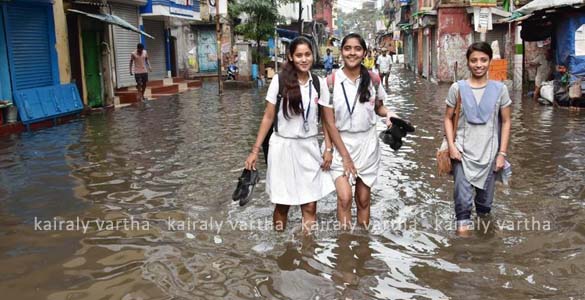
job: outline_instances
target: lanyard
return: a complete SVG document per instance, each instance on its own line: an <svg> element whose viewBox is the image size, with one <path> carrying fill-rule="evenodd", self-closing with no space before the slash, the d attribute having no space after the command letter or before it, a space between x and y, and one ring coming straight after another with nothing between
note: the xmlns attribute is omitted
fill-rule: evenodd
<svg viewBox="0 0 585 300"><path fill-rule="evenodd" d="M301 114L302 114L304 124L305 123L309 122L308 121L311 105L312 99L311 101L312 95L312 80L311 80L307 83L309 83L309 104L306 112L306 116L305 117L304 110L304 105L301 96L301 107L303 111Z"/></svg>
<svg viewBox="0 0 585 300"><path fill-rule="evenodd" d="M350 116L351 119L353 112L354 112L358 97L357 93L356 96L354 100L352 108L350 108L350 107L346 92L343 81L342 83L341 81L341 85L342 87L345 100Z"/></svg>

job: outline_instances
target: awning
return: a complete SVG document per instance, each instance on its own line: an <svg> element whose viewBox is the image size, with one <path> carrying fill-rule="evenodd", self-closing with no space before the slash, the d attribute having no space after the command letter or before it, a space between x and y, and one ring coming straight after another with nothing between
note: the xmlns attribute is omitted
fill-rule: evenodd
<svg viewBox="0 0 585 300"><path fill-rule="evenodd" d="M585 0L535 0L530 2L522 7L512 12L512 16L504 19L509 22L518 21L524 20L530 17L535 13L539 11L570 6L578 6L585 5Z"/></svg>
<svg viewBox="0 0 585 300"><path fill-rule="evenodd" d="M103 22L115 25L125 29L139 33L148 37L152 39L156 39L154 37L139 29L134 26L121 18L117 16L108 14L94 14L81 11L73 9L68 9L68 11L84 15L92 18L97 19Z"/></svg>
<svg viewBox="0 0 585 300"><path fill-rule="evenodd" d="M565 6L569 6L581 4L585 4L585 0L535 0L530 2L522 7L513 12L518 13L525 15L533 13L537 11L552 8L556 8Z"/></svg>

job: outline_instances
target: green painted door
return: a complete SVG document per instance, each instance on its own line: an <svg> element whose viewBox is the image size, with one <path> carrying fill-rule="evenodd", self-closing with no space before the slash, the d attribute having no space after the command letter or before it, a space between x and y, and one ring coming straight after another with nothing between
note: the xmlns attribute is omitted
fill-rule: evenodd
<svg viewBox="0 0 585 300"><path fill-rule="evenodd" d="M88 102L89 107L98 107L103 106L101 82L102 81L100 69L100 47L99 38L100 32L94 31L83 31L82 34L84 63L84 75L86 83Z"/></svg>

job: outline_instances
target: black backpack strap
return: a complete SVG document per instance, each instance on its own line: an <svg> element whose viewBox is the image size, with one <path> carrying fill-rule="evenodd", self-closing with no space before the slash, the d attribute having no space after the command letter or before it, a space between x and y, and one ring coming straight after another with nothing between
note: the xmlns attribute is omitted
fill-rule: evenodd
<svg viewBox="0 0 585 300"><path fill-rule="evenodd" d="M320 82L319 77L315 74L311 72L310 75L311 73L312 82L313 86L317 92L317 95L320 100ZM317 107L318 117L317 119L319 123L320 122L321 108L319 104ZM312 99L309 100L312 101Z"/></svg>
<svg viewBox="0 0 585 300"><path fill-rule="evenodd" d="M274 132L278 132L278 113L280 108L281 102L283 95L284 90L283 87L284 85L280 75L278 77L278 84L279 84L278 88L278 92L276 102L275 112L275 116L273 124L273 130Z"/></svg>
<svg viewBox="0 0 585 300"><path fill-rule="evenodd" d="M317 92L318 97L320 100L320 84L319 77L315 74L311 72L310 74L311 74L312 79L312 83L314 87Z"/></svg>

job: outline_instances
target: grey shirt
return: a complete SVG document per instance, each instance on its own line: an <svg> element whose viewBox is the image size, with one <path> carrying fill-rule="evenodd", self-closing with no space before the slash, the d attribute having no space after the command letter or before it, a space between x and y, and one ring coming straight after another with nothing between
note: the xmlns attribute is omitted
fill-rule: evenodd
<svg viewBox="0 0 585 300"><path fill-rule="evenodd" d="M506 86L503 86L496 104L496 108L491 116L485 124L477 125L471 124L466 121L465 112L462 105L456 133L455 144L457 148L462 154L462 165L466 179L474 186L478 188L483 189L490 171L492 171L495 158L499 149L499 140L500 124L499 119L500 109L508 106L512 103ZM459 91L459 87L457 83L453 83L450 89L446 100L446 104L451 107L455 107ZM481 88L471 88L476 100L479 104L485 90L485 86Z"/></svg>

